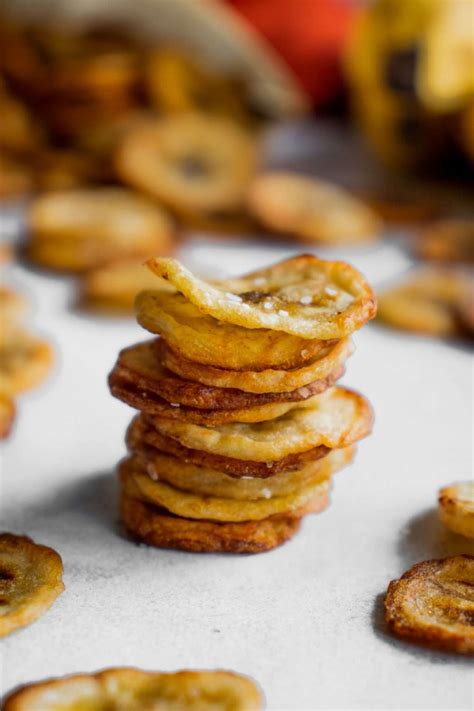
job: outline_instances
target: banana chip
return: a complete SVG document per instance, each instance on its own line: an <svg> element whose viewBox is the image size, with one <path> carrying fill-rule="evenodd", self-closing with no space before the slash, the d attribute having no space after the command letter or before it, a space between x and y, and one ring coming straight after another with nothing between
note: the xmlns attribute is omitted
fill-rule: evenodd
<svg viewBox="0 0 474 711"><path fill-rule="evenodd" d="M116 261L88 271L84 275L81 280L81 291L80 304L88 309L105 313L132 314L136 295L143 290L153 288L153 283L156 279L145 266L142 259L139 260L126 260Z"/></svg>
<svg viewBox="0 0 474 711"><path fill-rule="evenodd" d="M249 554L265 552L281 545L293 537L300 527L302 517L306 514L324 509L327 504L326 498L312 503L310 508L289 514L279 514L260 521L230 522L202 521L175 516L163 510L122 494L120 502L121 517L126 529L135 539L160 548L168 548L198 552L223 552Z"/></svg>
<svg viewBox="0 0 474 711"><path fill-rule="evenodd" d="M171 248L173 235L171 223L167 215L157 206L144 198L122 188L72 190L44 195L36 199L30 208L29 219L31 235L26 251L30 259L46 267L71 271L82 271L121 257L145 257L151 253L166 252Z"/></svg>
<svg viewBox="0 0 474 711"><path fill-rule="evenodd" d="M186 448L200 450L216 455L259 462L274 461L321 446L336 448L348 446L369 434L372 422L372 414L367 400L357 393L343 388L334 387L321 394L302 402L285 414L273 420L251 424L233 423L214 428L158 417L153 418L153 424L157 431L166 437L174 439Z"/></svg>
<svg viewBox="0 0 474 711"><path fill-rule="evenodd" d="M461 534L469 538L474 538L474 482L470 481L469 482L459 483L442 488L439 493L438 504L438 509L441 520L447 528L456 533Z"/></svg>
<svg viewBox="0 0 474 711"><path fill-rule="evenodd" d="M302 486L285 496L263 498L254 501L236 500L211 495L203 496L199 494L181 490L165 482L151 479L140 467L136 460L128 459L123 462L120 469L122 491L126 495L163 508L178 516L192 519L228 522L259 521L273 515L297 511L312 501L328 496L330 485L330 479Z"/></svg>
<svg viewBox="0 0 474 711"><path fill-rule="evenodd" d="M48 343L30 335L17 327L9 331L8 339L0 344L0 392L4 394L13 395L31 388L40 383L45 377L51 366L52 360L52 350Z"/></svg>
<svg viewBox="0 0 474 711"><path fill-rule="evenodd" d="M155 415L157 419L166 418L175 419L185 422L207 426L217 426L228 423L256 423L266 421L280 417L298 406L305 397L295 397L291 392L289 401L267 403L243 408L211 410L181 407L174 403L160 402L155 398L151 407L146 401L145 408L140 407L144 400L135 399L135 406L145 411L149 415ZM307 388L308 398L324 391L329 387L333 385L337 377L318 381L312 384L313 388ZM125 399L128 394L128 404L132 404L134 392L132 387L132 392L124 390L123 385L121 390L116 388L112 391L121 399ZM152 416L149 421L154 421ZM303 393L302 387L299 392Z"/></svg>
<svg viewBox="0 0 474 711"><path fill-rule="evenodd" d="M385 601L386 619L390 629L397 635L415 642L429 646L459 653L474 654L474 629L472 623L474 612L474 556L462 555L454 557L423 562L414 566L398 580L393 580L389 585Z"/></svg>
<svg viewBox="0 0 474 711"><path fill-rule="evenodd" d="M303 486L320 483L350 463L354 457L355 446L345 448L334 450L321 459L307 464L299 470L282 472L264 480L257 478L245 477L235 479L224 473L213 469L181 461L169 454L150 448L145 452L145 456L135 455L135 459L153 481L162 481L182 491L188 491L202 496L216 497L241 501L253 501L275 497L286 497Z"/></svg>
<svg viewBox="0 0 474 711"><path fill-rule="evenodd" d="M203 313L180 294L156 288L152 291L145 291L138 296L135 307L139 324L152 333L161 334L174 352L196 363L234 370L251 370L260 371L272 368L290 369L301 367L331 345L315 338L311 340L268 329L252 329L221 321Z"/></svg>
<svg viewBox="0 0 474 711"><path fill-rule="evenodd" d="M155 197L176 213L181 214L205 213L223 210L232 210L242 205L247 184L255 169L255 151L253 138L235 123L217 117L200 115L191 112L167 117L127 133L118 149L116 164L118 173L124 182Z"/></svg>
<svg viewBox="0 0 474 711"><path fill-rule="evenodd" d="M396 328L441 337L451 337L464 335L465 330L460 317L459 310L464 301L474 299L474 281L462 272L425 269L415 273L400 285L383 293L379 298L378 318L385 323Z"/></svg>
<svg viewBox="0 0 474 711"><path fill-rule="evenodd" d="M152 415L158 415L166 412L168 416L190 421L203 419L228 420L232 413L252 418L252 412L256 415L263 406L302 401L321 392L340 376L341 371L337 369L324 378L292 391L282 392L252 393L237 389L212 387L178 377L162 366L162 342L147 341L127 348L122 351L109 377L109 385L113 395L135 408ZM170 406L176 410L183 408L183 413L170 411ZM271 408L267 408L261 412L270 412Z"/></svg>
<svg viewBox="0 0 474 711"><path fill-rule="evenodd" d="M91 674L74 675L26 685L9 695L4 702L3 711L104 711L110 709L129 711L143 711L155 709L162 711L259 711L262 707L262 696L255 683L246 677L226 671L208 671L148 672L132 668L114 668Z"/></svg>
<svg viewBox="0 0 474 711"><path fill-rule="evenodd" d="M349 335L375 315L376 309L375 295L361 274L346 263L320 260L310 255L304 255L286 260L266 269L259 270L241 278L231 279L212 284L203 281L196 277L176 260L169 258L150 259L147 263L154 273L167 280L203 313L225 322L251 329L261 328L284 332L298 337L310 339L334 339Z"/></svg>
<svg viewBox="0 0 474 711"><path fill-rule="evenodd" d="M142 456L150 458L150 450L168 453L179 459L183 462L223 472L234 478L246 477L265 478L271 477L278 473L299 470L307 465L326 456L330 451L328 447L321 445L302 452L288 455L276 461L251 461L213 454L201 449L197 450L185 447L178 440L162 435L156 428L153 423L148 422L144 416L139 416L130 423L126 439L129 450Z"/></svg>
<svg viewBox="0 0 474 711"><path fill-rule="evenodd" d="M456 262L474 264L474 219L451 219L436 223L422 233L416 246L416 254L423 259L444 262Z"/></svg>
<svg viewBox="0 0 474 711"><path fill-rule="evenodd" d="M311 177L290 173L277 172L259 175L254 181L249 190L248 202L251 211L266 228L294 236L304 241L341 245L362 243L374 240L380 231L381 221L370 207L337 186Z"/></svg>
<svg viewBox="0 0 474 711"><path fill-rule="evenodd" d="M20 627L28 625L48 610L64 589L62 579L63 565L60 557L53 549L34 543L30 538L2 532L0 536L0 637L4 637Z"/></svg>
<svg viewBox="0 0 474 711"><path fill-rule="evenodd" d="M10 433L15 416L15 406L13 400L8 396L0 393L0 440L7 438Z"/></svg>
<svg viewBox="0 0 474 711"><path fill-rule="evenodd" d="M348 337L335 342L329 342L326 348L321 350L318 355L303 367L287 370L281 370L271 369L259 371L235 371L198 364L185 358L173 352L170 348L164 347L162 361L164 366L181 377L213 387L226 388L234 388L252 393L261 394L269 392L278 393L284 393L311 386L318 382L332 384L343 374L345 361L353 352L352 344Z"/></svg>

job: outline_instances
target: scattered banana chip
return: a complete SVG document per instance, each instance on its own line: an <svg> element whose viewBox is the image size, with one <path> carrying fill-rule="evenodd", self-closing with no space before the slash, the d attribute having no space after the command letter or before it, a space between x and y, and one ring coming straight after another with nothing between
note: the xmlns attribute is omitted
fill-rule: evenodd
<svg viewBox="0 0 474 711"><path fill-rule="evenodd" d="M7 438L10 433L15 416L15 406L13 400L8 396L0 393L0 440Z"/></svg>
<svg viewBox="0 0 474 711"><path fill-rule="evenodd" d="M279 514L260 521L230 522L202 521L179 517L169 513L165 510L154 507L132 498L122 495L120 501L120 509L121 517L126 529L135 539L160 548L168 548L198 552L223 552L249 554L265 552L283 544L294 536L300 528L302 516L312 511L304 510L290 514ZM314 505L314 512L325 507L328 501L324 500Z"/></svg>
<svg viewBox="0 0 474 711"><path fill-rule="evenodd" d="M262 696L255 683L248 678L231 672L221 671L210 671L148 672L132 668L114 668L91 674L79 674L26 685L10 694L4 701L3 711L102 711L116 709L126 711L142 711L155 709L162 711L259 711L262 707Z"/></svg>
<svg viewBox="0 0 474 711"><path fill-rule="evenodd" d="M304 451L288 455L276 461L255 461L240 459L214 454L201 449L191 449L184 446L176 439L162 434L142 415L134 419L128 428L126 440L129 451L151 459L156 451L168 453L185 463L220 471L234 478L246 477L263 478L271 477L278 473L299 470L307 465L324 457L331 451L324 444Z"/></svg>
<svg viewBox="0 0 474 711"><path fill-rule="evenodd" d="M182 491L187 491L204 496L217 497L242 501L253 501L275 497L286 497L303 486L321 483L351 462L355 452L355 446L333 450L321 459L307 464L299 470L282 472L265 480L248 477L235 479L224 473L207 467L198 466L181 461L172 455L149 448L145 457L135 456L141 467L153 481L163 481Z"/></svg>
<svg viewBox="0 0 474 711"><path fill-rule="evenodd" d="M352 344L348 337L335 342L330 342L309 364L302 367L288 370L281 370L271 369L259 371L235 371L203 365L190 361L175 353L168 347L164 346L162 361L165 367L185 379L199 382L212 387L229 388L236 388L246 392L262 394L269 392L289 392L307 387L311 387L320 381L323 386L318 392L321 392L343 375L345 361L351 354L353 350Z"/></svg>
<svg viewBox="0 0 474 711"><path fill-rule="evenodd" d="M29 220L31 235L26 251L30 259L46 267L71 271L82 271L121 257L144 257L155 252L168 252L171 248L173 235L171 222L166 214L157 206L145 198L121 188L73 190L49 194L37 198L30 207Z"/></svg>
<svg viewBox="0 0 474 711"><path fill-rule="evenodd" d="M259 521L274 515L297 511L316 499L327 498L330 486L330 479L305 485L285 496L269 497L253 501L237 500L210 495L206 496L178 489L166 482L151 479L145 471L141 470L138 462L132 458L122 462L120 469L121 487L125 495L165 509L178 516L193 519L229 522Z"/></svg>
<svg viewBox="0 0 474 711"><path fill-rule="evenodd" d="M263 328L283 332L306 339L332 339L346 337L376 315L376 302L374 293L362 275L347 263L320 260L308 254L288 259L266 269L259 270L241 278L231 279L210 284L196 277L176 260L171 258L154 258L147 262L152 271L169 282L203 313L225 322L251 329Z"/></svg>
<svg viewBox="0 0 474 711"><path fill-rule="evenodd" d="M88 309L105 313L132 314L136 295L143 290L153 288L153 283L156 279L145 266L142 259L139 260L124 260L112 262L100 267L87 271L81 279L81 289L80 304Z"/></svg>
<svg viewBox="0 0 474 711"><path fill-rule="evenodd" d="M161 201L177 214L191 215L224 210L232 210L242 205L246 187L255 167L254 139L236 124L221 118L191 113L186 113L164 118L148 126L128 132L118 150L116 164L118 173L124 182L151 195Z"/></svg>
<svg viewBox="0 0 474 711"><path fill-rule="evenodd" d="M439 493L438 504L438 509L441 520L451 531L461 534L469 538L474 538L474 482L470 481L455 484L442 488Z"/></svg>
<svg viewBox="0 0 474 711"><path fill-rule="evenodd" d="M52 549L35 543L28 537L2 533L0 537L0 637L4 637L20 627L28 625L49 609L55 600L64 590L62 579L63 566L60 556Z"/></svg>
<svg viewBox="0 0 474 711"><path fill-rule="evenodd" d="M377 237L381 227L381 221L377 215L370 207L341 188L329 183L311 177L290 173L276 172L259 175L254 181L249 189L248 202L250 210L263 225L272 230L294 236L307 242L334 244L356 244L372 241Z"/></svg>
<svg viewBox="0 0 474 711"><path fill-rule="evenodd" d="M250 329L221 321L203 313L180 294L156 288L152 291L145 291L138 296L136 303L137 321L148 331L161 334L174 351L187 359L200 364L235 370L252 370L259 371L272 368L289 369L300 367L316 356L330 344L317 339L307 339L268 329Z"/></svg>
<svg viewBox="0 0 474 711"><path fill-rule="evenodd" d="M186 448L200 450L216 455L232 458L261 462L280 460L289 455L300 453L321 446L332 448L345 447L368 435L371 429L372 417L370 407L366 399L353 391L338 387L333 387L321 394L299 403L287 413L273 420L251 424L237 423L225 424L217 428L206 427L176 420L155 417L152 422L157 431L166 437L175 439Z"/></svg>
<svg viewBox="0 0 474 711"><path fill-rule="evenodd" d="M422 233L416 246L416 254L423 259L444 262L456 262L474 264L474 219L452 219L436 223Z"/></svg>
<svg viewBox="0 0 474 711"><path fill-rule="evenodd" d="M152 415L170 411L167 403L176 409L185 408L182 418L192 420L200 414L196 409L202 412L201 417L213 417L210 411L215 411L215 418L223 417L227 419L231 411L235 413L272 404L294 402L304 400L326 389L341 373L336 369L326 378L288 392L253 393L231 388L221 388L209 387L201 383L183 379L166 370L162 364L162 342L147 341L127 348L122 351L109 377L109 384L112 394L133 407Z"/></svg>
<svg viewBox="0 0 474 711"><path fill-rule="evenodd" d="M464 335L465 329L460 318L459 309L465 300L472 301L474 297L474 282L464 273L457 271L445 271L424 269L414 273L400 285L389 290L379 296L378 319L389 325L404 330L441 337L452 337Z"/></svg>
<svg viewBox="0 0 474 711"><path fill-rule="evenodd" d="M48 343L32 336L23 330L16 328L10 331L7 340L0 345L0 392L10 395L14 395L34 387L44 379L51 366L52 360L52 350Z"/></svg>
<svg viewBox="0 0 474 711"><path fill-rule="evenodd" d="M385 601L386 619L390 629L397 635L428 646L465 654L474 654L474 629L472 623L474 612L474 557L469 555L460 555L455 557L423 562L414 566L398 580L393 580L389 585Z"/></svg>

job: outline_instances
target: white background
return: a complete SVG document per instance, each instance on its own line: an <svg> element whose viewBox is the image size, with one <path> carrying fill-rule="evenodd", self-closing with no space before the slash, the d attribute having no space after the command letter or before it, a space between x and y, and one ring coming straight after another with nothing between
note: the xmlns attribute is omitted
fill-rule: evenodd
<svg viewBox="0 0 474 711"><path fill-rule="evenodd" d="M447 533L438 522L434 506L439 486L471 476L471 356L462 346L402 334L370 324L356 335L357 350L349 362L344 382L361 390L371 400L377 416L373 435L361 443L355 463L336 477L330 508L324 514L307 518L297 536L281 548L256 556L202 555L160 550L137 545L124 538L117 521L114 467L124 453L123 435L133 411L109 395L105 380L119 349L147 336L133 321L85 316L72 309L72 281L14 267L10 280L28 294L33 305L33 322L56 346L55 368L45 385L20 399L14 435L3 447L1 506L2 529L25 534L58 550L64 561L66 591L40 620L0 642L3 692L30 680L115 665L134 665L149 669L228 668L253 676L264 689L269 709L469 709L472 704L472 667L464 658L427 651L395 640L385 633L381 598L389 582L419 560L473 550L467 540ZM179 254L188 266L217 277L262 266L296 251L285 245L228 241L220 244L202 239L188 243ZM410 264L397 239L373 247L336 253L359 267L376 287L404 271ZM319 250L322 257L336 254Z"/></svg>

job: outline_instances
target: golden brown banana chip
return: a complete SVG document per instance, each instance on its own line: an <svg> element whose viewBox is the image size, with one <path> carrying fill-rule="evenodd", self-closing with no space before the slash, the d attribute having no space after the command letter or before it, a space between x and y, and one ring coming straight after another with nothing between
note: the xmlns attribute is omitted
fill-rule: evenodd
<svg viewBox="0 0 474 711"><path fill-rule="evenodd" d="M255 159L254 140L236 124L221 118L189 113L164 118L146 127L128 132L119 148L116 162L118 173L124 182L152 195L178 214L208 213L218 210L232 210L241 205L248 180L254 171Z"/></svg>
<svg viewBox="0 0 474 711"><path fill-rule="evenodd" d="M15 406L13 400L8 396L0 393L0 440L7 438L10 433L15 416Z"/></svg>
<svg viewBox="0 0 474 711"><path fill-rule="evenodd" d="M259 711L262 707L262 695L253 681L246 677L228 671L205 671L149 672L133 668L111 668L92 674L78 674L25 685L12 693L4 700L3 711L104 711L110 709L129 711L145 711L155 709L162 711Z"/></svg>
<svg viewBox="0 0 474 711"><path fill-rule="evenodd" d="M345 361L353 352L352 344L348 337L335 342L330 341L325 349L321 350L315 358L303 367L286 370L270 369L259 371L236 371L199 364L182 357L167 346L162 347L162 361L164 366L181 377L213 387L228 388L235 388L251 393L262 394L268 392L289 392L307 387L312 388L315 395L314 385L320 381L323 385L321 392L343 375Z"/></svg>
<svg viewBox="0 0 474 711"><path fill-rule="evenodd" d="M203 450L191 449L184 446L177 440L163 435L143 416L139 416L133 420L128 429L126 439L129 450L148 457L150 447L162 452L171 454L185 463L220 471L234 478L246 477L267 478L281 472L299 470L309 463L320 459L328 454L329 448L323 445L318 446L306 451L288 455L277 461L251 461L213 454Z"/></svg>
<svg viewBox="0 0 474 711"><path fill-rule="evenodd" d="M389 325L404 330L441 337L464 336L465 329L458 311L465 299L472 302L474 298L474 281L462 271L425 269L416 272L399 285L379 295L378 319Z"/></svg>
<svg viewBox="0 0 474 711"><path fill-rule="evenodd" d="M442 488L439 493L438 502L438 509L441 520L450 530L470 538L474 538L474 482L470 481L468 482L458 483Z"/></svg>
<svg viewBox="0 0 474 711"><path fill-rule="evenodd" d="M244 109L243 97L239 95L238 87L235 82L212 73L212 71L201 66L192 58L178 51L168 48L164 48L151 52L146 69L146 80L149 93L152 103L163 113L176 113L200 111L211 114L244 121L249 118Z"/></svg>
<svg viewBox="0 0 474 711"><path fill-rule="evenodd" d="M139 459L132 458L123 461L120 466L120 479L123 494L166 510L178 516L191 519L230 522L259 521L278 514L292 513L301 509L316 499L327 497L330 487L330 478L301 486L286 496L268 497L252 501L238 500L210 495L205 496L189 491L184 491L160 480L154 480L141 468Z"/></svg>
<svg viewBox="0 0 474 711"><path fill-rule="evenodd" d="M34 177L30 166L25 163L15 159L5 153L0 153L0 199L14 199L23 197L32 192L34 185Z"/></svg>
<svg viewBox="0 0 474 711"><path fill-rule="evenodd" d="M260 521L232 522L200 521L175 516L165 510L144 503L122 494L120 501L120 513L126 529L135 539L160 548L169 548L197 552L223 552L248 554L264 552L281 545L294 536L300 526L302 516L308 513L323 510L327 505L327 498L314 503L312 510L305 510L291 514L279 514Z"/></svg>
<svg viewBox="0 0 474 711"><path fill-rule="evenodd" d="M142 259L136 260L129 259L112 262L86 272L81 279L80 286L81 293L80 300L81 305L91 310L108 313L132 314L136 295L143 290L153 288L153 283L156 279L147 268Z"/></svg>
<svg viewBox="0 0 474 711"><path fill-rule="evenodd" d="M245 370L262 371L268 369L290 369L302 367L332 344L318 339L307 339L268 329L251 329L221 321L203 313L179 293L163 289L159 287L150 291L145 291L138 296L136 303L137 321L148 331L162 335L174 352L197 363L238 371Z"/></svg>
<svg viewBox="0 0 474 711"><path fill-rule="evenodd" d="M127 190L119 188L72 190L45 195L36 199L30 208L29 223L32 235L26 249L30 259L46 267L71 271L80 271L103 264L119 257L141 257L157 251L168 251L172 243L172 227L167 215L157 206L146 199Z"/></svg>
<svg viewBox="0 0 474 711"><path fill-rule="evenodd" d="M367 282L359 272L346 263L320 260L310 255L300 255L239 278L224 280L211 284L196 277L176 260L171 258L154 258L147 262L152 271L168 281L202 312L222 321L242 326L248 329L265 328L309 339L332 339L346 337L376 315L376 298Z"/></svg>
<svg viewBox="0 0 474 711"><path fill-rule="evenodd" d="M35 337L20 329L11 329L7 340L0 345L0 392L11 395L30 389L40 383L45 377L51 366L52 360L52 351L48 343Z"/></svg>
<svg viewBox="0 0 474 711"><path fill-rule="evenodd" d="M185 407L185 419L213 417L211 411L218 410L215 414L216 420L220 416L226 418L231 410L240 411L263 406L269 404L293 402L304 400L322 391L340 376L340 371L336 370L326 378L288 392L254 394L231 388L215 388L178 377L163 367L161 363L162 344L148 341L123 349L109 377L109 385L113 395L133 407L153 415L166 411L171 412L165 403L170 403L172 407ZM202 414L193 410L203 410Z"/></svg>
<svg viewBox="0 0 474 711"><path fill-rule="evenodd" d="M34 543L30 538L2 532L0 536L0 637L6 636L18 628L29 624L34 621L50 608L54 601L64 590L62 579L63 566L60 556L51 548Z"/></svg>
<svg viewBox="0 0 474 711"><path fill-rule="evenodd" d="M142 470L146 471L149 477L155 481L163 481L182 491L187 491L204 496L213 496L240 501L252 501L274 497L285 497L304 485L321 483L351 462L355 453L355 446L330 451L324 458L306 464L299 470L282 472L264 480L250 477L233 478L223 472L181 461L174 456L157 450L152 447L143 447L139 455L134 455Z"/></svg>
<svg viewBox="0 0 474 711"><path fill-rule="evenodd" d="M248 200L250 210L263 225L272 230L294 236L306 242L316 242L332 244L357 244L374 240L380 231L381 221L374 211L364 203L336 185L311 177L292 173L272 172L257 176L250 186Z"/></svg>
<svg viewBox="0 0 474 711"><path fill-rule="evenodd" d="M183 446L189 449L202 450L210 454L232 458L259 462L278 461L290 455L307 451L320 446L324 446L333 449L347 446L368 435L372 424L372 413L367 400L356 392L340 387L332 387L323 393L296 404L294 408L278 418L268 421L253 423L230 423L213 428L155 416L152 424L160 434L176 440Z"/></svg>
<svg viewBox="0 0 474 711"><path fill-rule="evenodd" d="M456 262L474 264L474 219L449 219L434 224L421 234L415 248L417 255L423 259L444 262Z"/></svg>
<svg viewBox="0 0 474 711"><path fill-rule="evenodd" d="M474 654L474 630L473 626L474 608L474 557L469 555L460 555L455 557L423 562L414 566L398 580L393 580L389 585L385 601L386 619L390 629L396 634L411 641L433 647L464 654Z"/></svg>

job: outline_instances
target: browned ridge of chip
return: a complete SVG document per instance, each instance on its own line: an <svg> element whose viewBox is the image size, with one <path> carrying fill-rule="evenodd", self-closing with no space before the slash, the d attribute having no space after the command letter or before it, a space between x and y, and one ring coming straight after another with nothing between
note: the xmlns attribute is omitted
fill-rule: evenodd
<svg viewBox="0 0 474 711"><path fill-rule="evenodd" d="M196 552L258 553L270 550L289 540L299 529L302 516L311 511L303 510L289 514L279 514L260 521L248 521L235 523L200 520L193 520L173 515L165 509L150 505L133 498L122 495L120 501L121 517L128 532L135 538L148 544L162 548L171 548ZM327 499L320 501L320 511L327 505ZM316 512L316 507L310 510Z"/></svg>
<svg viewBox="0 0 474 711"><path fill-rule="evenodd" d="M343 365L324 378L290 392L268 393L252 393L232 388L224 388L209 386L179 377L162 366L160 359L160 351L156 350L155 339L123 349L119 356L118 360L109 376L109 385L113 395L135 408L151 414L158 414L162 412L167 403L196 410L229 410L255 407L271 403L300 401L322 392L340 378L344 371Z"/></svg>
<svg viewBox="0 0 474 711"><path fill-rule="evenodd" d="M177 440L165 436L158 432L144 416L138 416L132 422L128 430L126 439L129 449L134 452L141 453L145 451L143 447L153 447L158 450L172 454L183 461L200 466L206 466L225 473L236 478L247 476L266 478L283 471L297 470L310 461L315 461L326 455L331 450L324 445L316 447L306 451L288 455L280 460L263 462L244 460L213 454L200 450L190 449L181 445Z"/></svg>
<svg viewBox="0 0 474 711"><path fill-rule="evenodd" d="M410 641L431 647L463 654L474 655L474 555L461 555L449 558L427 561L416 564L399 579L390 582L385 600L386 620L391 632Z"/></svg>

